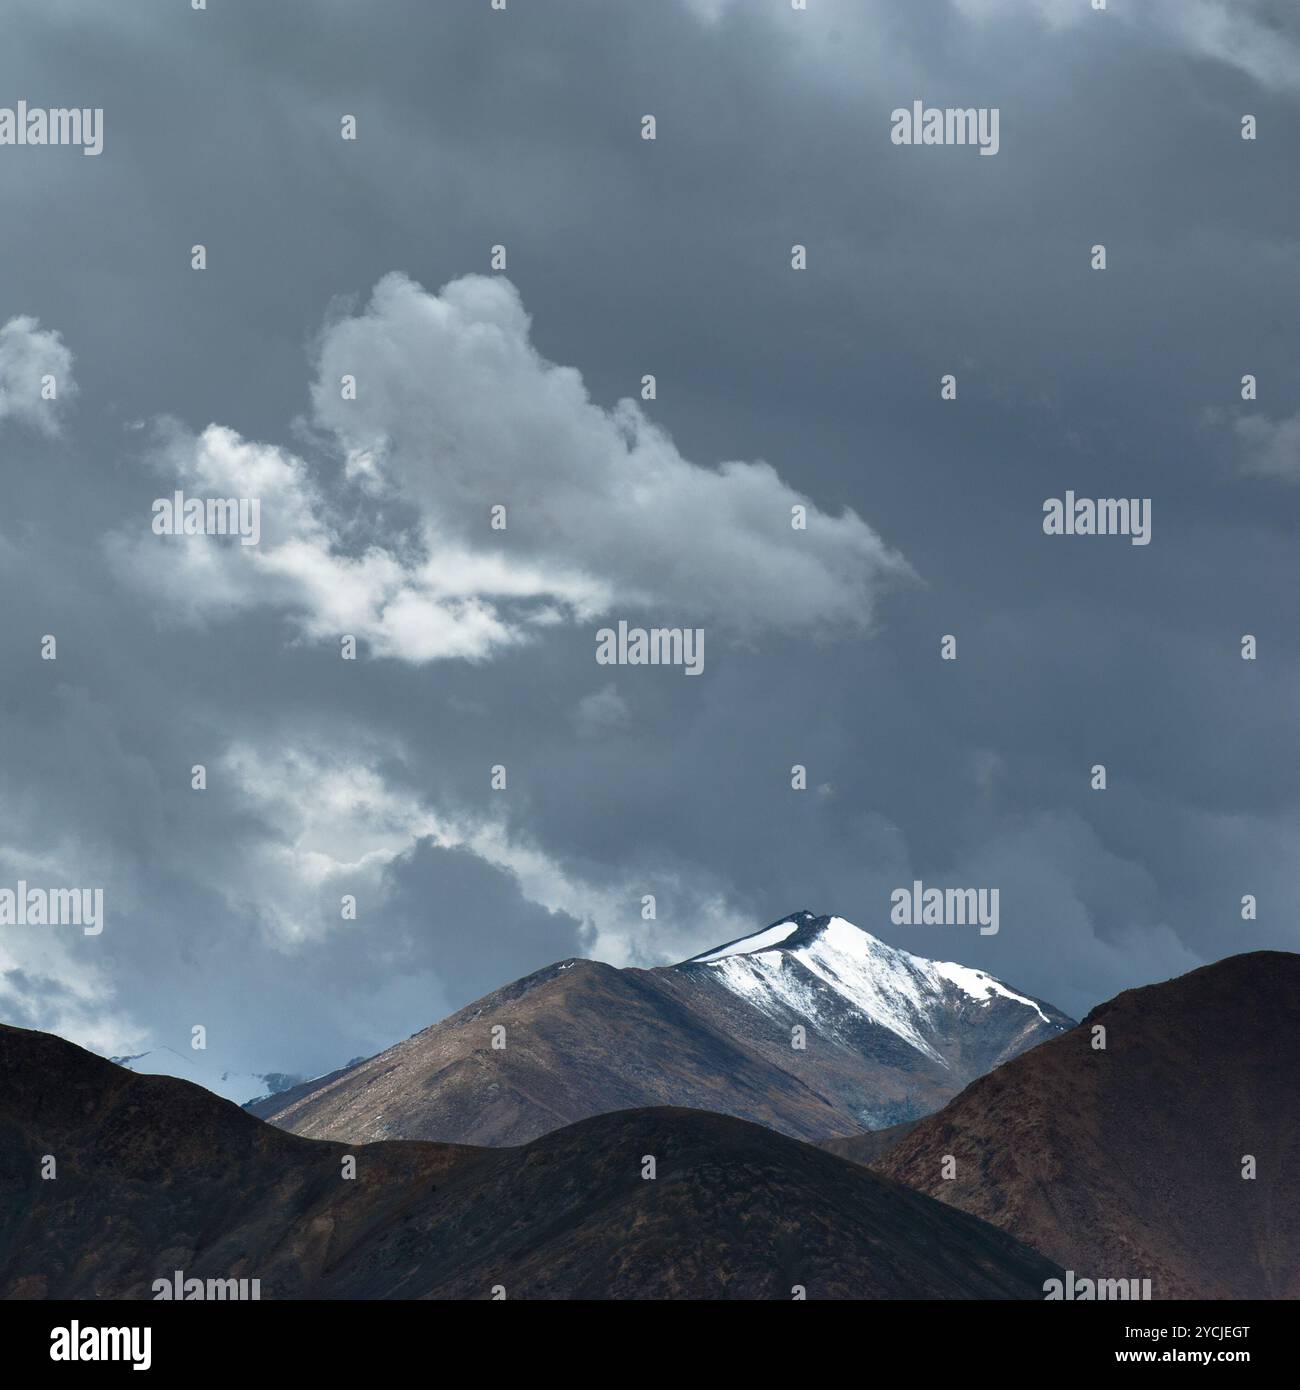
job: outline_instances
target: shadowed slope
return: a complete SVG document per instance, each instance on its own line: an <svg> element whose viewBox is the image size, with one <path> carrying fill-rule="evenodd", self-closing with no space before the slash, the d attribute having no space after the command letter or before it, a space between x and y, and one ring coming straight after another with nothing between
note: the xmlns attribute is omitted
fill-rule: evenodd
<svg viewBox="0 0 1300 1390"><path fill-rule="evenodd" d="M513 1298L781 1298L802 1284L811 1298L1038 1297L1055 1267L998 1230L813 1147L730 1117L675 1109L627 1111L589 1119L518 1148L484 1150L404 1141L346 1148L288 1135L183 1080L136 1075L49 1035L0 1026L0 1295L7 1297L151 1297L153 1281L180 1270L189 1278L258 1278L263 1298L487 1298L498 1284ZM54 1180L40 1177L45 1154L58 1162ZM342 1158L355 1154L356 1179L342 1177ZM655 1179L642 1177L647 1155L656 1163Z"/></svg>
<svg viewBox="0 0 1300 1390"><path fill-rule="evenodd" d="M1300 956L1275 951L1235 956L1168 982L1124 993L1093 1011L1081 1026L977 1080L943 1110L924 1120L874 1165L874 1169L990 1221L1085 1277L1151 1278L1154 1297L1300 1297ZM939 1168L948 1153L957 1159L957 1177L944 1181ZM1245 1181L1242 1161L1253 1155L1259 1176ZM1093 1026L1105 1027L1105 1050L1092 1047Z"/></svg>

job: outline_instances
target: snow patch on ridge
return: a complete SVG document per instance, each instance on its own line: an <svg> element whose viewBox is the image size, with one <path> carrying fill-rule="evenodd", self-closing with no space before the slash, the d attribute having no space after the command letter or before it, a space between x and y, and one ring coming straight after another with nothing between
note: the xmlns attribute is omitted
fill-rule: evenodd
<svg viewBox="0 0 1300 1390"><path fill-rule="evenodd" d="M707 953L693 958L690 963L710 963L731 956L759 951L773 946L787 939L799 929L800 923L796 921L785 921Z"/></svg>
<svg viewBox="0 0 1300 1390"><path fill-rule="evenodd" d="M995 994L1023 1004L1035 1010L1046 1024L1051 1022L1038 1003L1027 997L1014 992L997 980L983 972L952 962L926 962L935 973L948 980L969 996L987 1004Z"/></svg>

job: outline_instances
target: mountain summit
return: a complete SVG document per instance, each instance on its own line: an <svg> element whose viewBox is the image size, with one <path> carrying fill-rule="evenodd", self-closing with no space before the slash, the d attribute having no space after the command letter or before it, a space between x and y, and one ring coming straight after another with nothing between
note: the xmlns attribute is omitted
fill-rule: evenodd
<svg viewBox="0 0 1300 1390"><path fill-rule="evenodd" d="M357 1142L394 1138L497 1145L522 1143L574 1121L614 1110L665 1105L707 1109L757 1122L798 1138L817 1140L891 1125L930 1113L990 1069L1074 1025L1059 1011L965 965L927 960L889 946L842 918L802 912L670 967L620 969L582 958L559 962L493 993L377 1056L246 1107L253 1113L302 1136Z"/></svg>
<svg viewBox="0 0 1300 1390"><path fill-rule="evenodd" d="M688 973L705 966L721 985L766 1014L784 1021L795 1014L818 1022L821 1032L850 1042L866 1024L891 1032L927 1057L946 1066L961 1065L962 1044L969 1047L975 1032L986 1032L984 1071L1040 1040L1044 1024L1053 1034L1073 1025L1065 1015L979 971L956 963L931 961L889 946L841 917L818 917L804 910L763 930L692 958L672 969Z"/></svg>

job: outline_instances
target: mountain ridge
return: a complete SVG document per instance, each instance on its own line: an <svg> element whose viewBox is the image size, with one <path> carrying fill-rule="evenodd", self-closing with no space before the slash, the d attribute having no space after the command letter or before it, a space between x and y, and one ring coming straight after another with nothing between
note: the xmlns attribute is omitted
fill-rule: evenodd
<svg viewBox="0 0 1300 1390"><path fill-rule="evenodd" d="M1073 1025L1067 1015L970 967L929 960L887 945L844 919L804 911L672 966L623 969L578 957L556 962L494 991L371 1058L249 1106L250 1112L302 1135L362 1142L399 1138L494 1145L524 1142L556 1127L605 1111L672 1104L730 1114L812 1142L903 1122L935 1110L977 1075Z"/></svg>

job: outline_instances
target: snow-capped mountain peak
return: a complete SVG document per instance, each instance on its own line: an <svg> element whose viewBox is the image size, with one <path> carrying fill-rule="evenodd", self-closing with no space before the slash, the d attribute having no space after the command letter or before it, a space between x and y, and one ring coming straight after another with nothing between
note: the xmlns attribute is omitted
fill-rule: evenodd
<svg viewBox="0 0 1300 1390"><path fill-rule="evenodd" d="M1061 1032L1070 1022L1061 1015L1051 1018L1038 1001L1011 989L985 972L958 963L928 960L887 944L843 918L798 912L760 931L689 959L676 969L710 972L726 989L769 1016L784 1018L794 1014L810 1019L820 1030L844 1042L863 1020L892 1033L934 1061L948 1067L950 1060L942 1035L953 1013L999 1006L1013 1028L1017 1010L1023 1011L1026 1022Z"/></svg>
<svg viewBox="0 0 1300 1390"><path fill-rule="evenodd" d="M812 1141L882 1128L930 1114L985 1072L1073 1025L1066 1016L968 966L929 961L896 949L842 918L803 911L675 965L623 968L570 957L470 1003L455 1014L376 1055L248 1108L299 1134L358 1142L385 1137L496 1145L522 1144L562 1124L613 1110L662 1105L723 1112ZM511 1047L486 1053L485 1041L498 1026L509 1031Z"/></svg>

